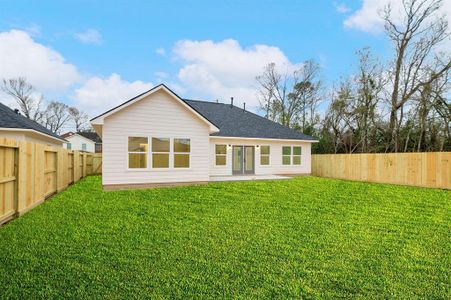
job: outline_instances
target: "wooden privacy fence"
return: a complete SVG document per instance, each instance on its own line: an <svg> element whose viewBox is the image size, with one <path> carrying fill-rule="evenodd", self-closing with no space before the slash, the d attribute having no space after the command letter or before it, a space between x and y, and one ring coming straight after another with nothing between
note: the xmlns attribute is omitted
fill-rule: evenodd
<svg viewBox="0 0 451 300"><path fill-rule="evenodd" d="M61 148L57 148L35 143L4 138L0 138L0 224L1 224L32 209L41 203L50 196L63 190L69 185L88 175L101 173L101 167L102 161L101 154L85 153L77 151L71 151Z"/></svg>
<svg viewBox="0 0 451 300"><path fill-rule="evenodd" d="M451 152L427 152L425 153L388 153L366 154L328 154L312 155L312 175L316 176L336 178L370 182L398 184L437 188L451 189Z"/></svg>

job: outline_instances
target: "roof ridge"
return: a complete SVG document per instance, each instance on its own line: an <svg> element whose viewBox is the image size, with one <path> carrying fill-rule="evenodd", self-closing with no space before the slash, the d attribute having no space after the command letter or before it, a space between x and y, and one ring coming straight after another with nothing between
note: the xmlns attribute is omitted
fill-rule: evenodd
<svg viewBox="0 0 451 300"><path fill-rule="evenodd" d="M182 99L186 101L197 102L203 103L216 104L227 104L222 102L218 102L205 100L192 99L184 98Z"/></svg>

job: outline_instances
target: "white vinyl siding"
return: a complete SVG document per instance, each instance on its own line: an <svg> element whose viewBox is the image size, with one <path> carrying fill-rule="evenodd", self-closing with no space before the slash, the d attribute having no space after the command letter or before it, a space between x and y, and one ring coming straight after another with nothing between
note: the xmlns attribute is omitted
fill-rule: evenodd
<svg viewBox="0 0 451 300"><path fill-rule="evenodd" d="M56 141L34 131L26 131L10 129L0 128L0 136L2 137L14 139L20 141L27 141L35 143L43 144L54 147L66 147L65 143Z"/></svg>
<svg viewBox="0 0 451 300"><path fill-rule="evenodd" d="M205 181L209 181L209 166L210 162L209 149L209 126L170 95L164 91L158 91L144 99L123 109L112 115L105 118L103 128L103 172L102 179L104 184L126 184ZM172 145L174 139L190 139L190 168L174 168L174 156L169 154L169 168L150 168L134 170L127 169L127 136L139 136L169 138L171 142L171 152L173 152Z"/></svg>
<svg viewBox="0 0 451 300"><path fill-rule="evenodd" d="M282 174L311 174L311 142L295 141L272 140L256 139L242 139L238 138L228 139L217 137L212 137L210 141L210 152L213 159L210 164L210 174L213 176L223 176L232 175L232 169L231 165L232 157L232 147L227 147L227 165L219 167L215 165L215 144L238 145L261 146L255 148L255 175ZM282 165L282 146L301 146L302 150L302 155L300 156L301 164L299 165ZM270 146L270 165L260 165L260 150L262 145ZM291 162L292 157L290 159Z"/></svg>
<svg viewBox="0 0 451 300"><path fill-rule="evenodd" d="M71 150L83 151L90 152L95 152L95 142L77 134L72 135L72 136L65 138L71 145ZM68 146L66 142L64 146L67 149Z"/></svg>

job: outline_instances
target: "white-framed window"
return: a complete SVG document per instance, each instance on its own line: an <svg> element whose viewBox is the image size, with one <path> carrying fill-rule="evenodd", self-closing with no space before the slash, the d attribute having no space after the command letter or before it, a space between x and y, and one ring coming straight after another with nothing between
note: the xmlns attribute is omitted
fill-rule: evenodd
<svg viewBox="0 0 451 300"><path fill-rule="evenodd" d="M67 150L71 150L72 148L72 144L71 143L67 143Z"/></svg>
<svg viewBox="0 0 451 300"><path fill-rule="evenodd" d="M218 166L225 166L226 164L227 149L227 145L222 145L217 144L216 146L215 144L215 165Z"/></svg>
<svg viewBox="0 0 451 300"><path fill-rule="evenodd" d="M174 138L173 142L174 164L174 168L189 168L190 166L190 139L184 138Z"/></svg>
<svg viewBox="0 0 451 300"><path fill-rule="evenodd" d="M152 140L152 168L169 168L170 145L170 138L157 138L153 137Z"/></svg>
<svg viewBox="0 0 451 300"><path fill-rule="evenodd" d="M260 146L260 165L270 165L270 146L264 145L265 146Z"/></svg>
<svg viewBox="0 0 451 300"><path fill-rule="evenodd" d="M301 146L293 146L293 157L292 159L293 165L301 165L301 158L302 150Z"/></svg>
<svg viewBox="0 0 451 300"><path fill-rule="evenodd" d="M301 161L302 147L300 146L283 146L282 149L282 164L285 165L301 165Z"/></svg>
<svg viewBox="0 0 451 300"><path fill-rule="evenodd" d="M148 154L148 137L128 137L128 168L133 169L142 169L147 168Z"/></svg>
<svg viewBox="0 0 451 300"><path fill-rule="evenodd" d="M283 146L282 149L282 164L285 165L291 165L291 146Z"/></svg>
<svg viewBox="0 0 451 300"><path fill-rule="evenodd" d="M87 144L86 143L82 143L82 151L86 151L87 149Z"/></svg>

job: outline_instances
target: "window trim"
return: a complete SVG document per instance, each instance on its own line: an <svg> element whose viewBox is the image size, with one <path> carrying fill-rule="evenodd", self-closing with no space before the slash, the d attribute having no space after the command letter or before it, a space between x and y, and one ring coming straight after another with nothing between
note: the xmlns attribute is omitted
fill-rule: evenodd
<svg viewBox="0 0 451 300"><path fill-rule="evenodd" d="M270 167L271 165L271 146L269 145L261 145L259 146L260 152L260 158L259 162L261 167ZM268 164L261 164L261 160L262 156L267 156L268 158ZM262 154L261 151L262 147L269 147L269 153L267 154Z"/></svg>
<svg viewBox="0 0 451 300"><path fill-rule="evenodd" d="M302 145L292 145L290 146L286 145L282 145L282 159L281 164L283 167L294 166L302 166ZM284 155L283 152L283 148L285 147L289 147L290 149L290 155ZM294 153L294 149L295 147L299 147L301 150L301 154L299 155L295 155ZM286 157L290 157L290 164L283 164L283 158ZM300 161L300 163L298 164L294 164L294 157L299 157Z"/></svg>
<svg viewBox="0 0 451 300"><path fill-rule="evenodd" d="M133 137L146 138L147 140L148 149L149 149L150 141L148 136L140 135L127 135L126 138L125 146L126 148L126 169L130 171L144 171L148 170L149 166L149 151L145 152L143 152L129 151L128 145L129 141L128 142L129 137ZM130 168L129 165L129 154L147 154L146 165L146 167L144 168Z"/></svg>
<svg viewBox="0 0 451 300"><path fill-rule="evenodd" d="M228 149L228 145L226 144L216 144L215 142L215 146L214 151L215 149L214 158L214 167L220 168L224 168L227 167L227 163L228 159L227 160ZM225 157L225 164L223 165L218 165L216 162L217 155L218 156ZM216 146L225 146L225 154L217 154L216 151Z"/></svg>
<svg viewBox="0 0 451 300"><path fill-rule="evenodd" d="M172 143L172 138L170 137L166 137L152 136L151 138L150 136L151 143L151 147L149 148L150 160L150 169L153 170L163 170L172 169L171 166ZM169 151L165 152L154 152L152 146L153 148L153 139L168 139L169 141ZM168 167L154 167L153 164L153 154L167 154L168 156Z"/></svg>
<svg viewBox="0 0 451 300"><path fill-rule="evenodd" d="M298 145L294 146L293 145L292 154L292 165L295 166L301 166L302 164L302 146ZM294 149L295 147L299 147L301 151L299 155L295 155L294 153ZM294 159L295 157L299 157L299 164L294 164Z"/></svg>
<svg viewBox="0 0 451 300"><path fill-rule="evenodd" d="M291 166L292 164L292 146L284 145L286 146L282 145L281 150L282 150L281 152L282 156L281 165L284 166ZM288 155L283 153L283 149L287 147L290 148L290 154ZM288 164L284 164L283 159L284 161L284 157L289 157L290 159L290 163Z"/></svg>
<svg viewBox="0 0 451 300"><path fill-rule="evenodd" d="M165 172L177 170L184 171L190 171L192 168L192 147L192 137L166 136L164 137L148 135L136 134L129 134L125 136L125 143L124 141L125 149L125 172ZM136 152L139 153L147 153L147 168L129 168L128 161L128 137L144 137L148 139L148 152ZM169 152L160 152L163 154L169 154L169 168L153 168L152 161L152 138L169 138L170 142L170 147ZM173 139L190 139L190 168L174 168L174 164Z"/></svg>
<svg viewBox="0 0 451 300"><path fill-rule="evenodd" d="M172 138L172 146L170 150L172 151L172 157L173 157L172 161L172 165L173 169L183 169L181 170L191 169L191 153L192 149L191 144L191 138L187 138L176 137ZM190 147L189 152L175 152L175 142L174 144L175 139L185 139L189 140L189 145ZM189 166L187 167L175 167L175 155L178 154L185 154L189 155L189 161L188 159Z"/></svg>

